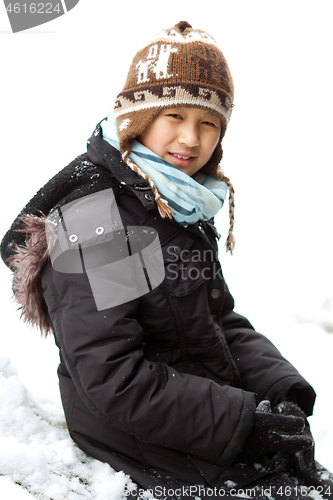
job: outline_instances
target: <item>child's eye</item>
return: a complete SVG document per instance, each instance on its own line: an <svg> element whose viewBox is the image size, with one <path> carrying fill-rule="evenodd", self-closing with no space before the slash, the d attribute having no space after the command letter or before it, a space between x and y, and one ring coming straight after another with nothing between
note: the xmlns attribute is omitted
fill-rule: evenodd
<svg viewBox="0 0 333 500"><path fill-rule="evenodd" d="M178 119L182 119L182 116L181 115L172 113L173 114L168 114L169 117L172 117Z"/></svg>
<svg viewBox="0 0 333 500"><path fill-rule="evenodd" d="M202 123L205 124L215 127L216 127L216 124L212 122L206 121Z"/></svg>

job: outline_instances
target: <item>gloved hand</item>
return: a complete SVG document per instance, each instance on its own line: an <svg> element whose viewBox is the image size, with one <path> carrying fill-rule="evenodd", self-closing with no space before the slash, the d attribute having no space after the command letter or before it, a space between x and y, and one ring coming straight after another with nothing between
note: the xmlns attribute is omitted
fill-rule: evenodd
<svg viewBox="0 0 333 500"><path fill-rule="evenodd" d="M273 413L280 415L293 416L300 417L304 419L305 424L305 428L303 434L307 436L309 440L312 440L312 445L307 450L301 451L296 454L297 460L297 465L301 471L305 472L309 472L315 470L316 466L314 456L314 441L310 429L310 427L305 414L298 405L290 401L286 400L276 405L273 410Z"/></svg>
<svg viewBox="0 0 333 500"><path fill-rule="evenodd" d="M292 415L304 418L305 422L305 428L304 432L312 441L312 446L308 449L295 454L291 459L289 465L291 473L298 479L300 484L307 486L319 492L322 499L333 500L333 474L331 473L317 462L314 460L314 443L308 422L307 422L305 413L294 403L289 401L283 401L274 407L273 412L280 415Z"/></svg>
<svg viewBox="0 0 333 500"><path fill-rule="evenodd" d="M241 452L236 456L236 461L252 461L257 458L268 453L275 452L284 452L291 453L302 452L310 448L313 444L313 440L304 432L305 428L305 420L303 416L285 415L271 412L271 405L269 401L262 401L257 408L254 417L254 422L249 434L245 441Z"/></svg>

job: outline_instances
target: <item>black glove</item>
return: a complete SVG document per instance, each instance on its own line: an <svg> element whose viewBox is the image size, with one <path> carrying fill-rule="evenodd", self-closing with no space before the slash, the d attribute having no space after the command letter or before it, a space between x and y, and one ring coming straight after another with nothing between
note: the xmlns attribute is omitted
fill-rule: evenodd
<svg viewBox="0 0 333 500"><path fill-rule="evenodd" d="M301 471L306 472L310 472L315 470L316 466L314 456L314 441L310 429L310 427L305 414L298 405L287 400L283 401L274 407L273 412L279 415L285 415L290 416L290 415L303 418L305 423L305 428L303 434L307 436L309 440L312 440L312 445L307 450L301 451L296 455L297 461L297 466Z"/></svg>
<svg viewBox="0 0 333 500"><path fill-rule="evenodd" d="M291 415L284 415L271 412L271 405L269 401L262 401L257 408L254 417L254 422L249 434L244 443L241 453L237 455L236 461L252 461L257 458L268 453L286 452L291 453L302 452L312 447L313 441L304 431L305 427L305 421L303 417Z"/></svg>

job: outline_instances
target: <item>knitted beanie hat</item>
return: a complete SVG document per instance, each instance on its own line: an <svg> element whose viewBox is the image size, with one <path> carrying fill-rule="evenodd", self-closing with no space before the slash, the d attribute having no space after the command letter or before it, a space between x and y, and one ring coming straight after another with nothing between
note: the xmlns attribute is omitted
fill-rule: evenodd
<svg viewBox="0 0 333 500"><path fill-rule="evenodd" d="M117 123L120 151L126 164L151 184L161 216L172 217L173 211L161 196L152 180L129 158L132 140L141 135L150 125L155 117L165 108L184 107L193 107L204 108L219 117L222 124L220 140L211 158L199 171L205 174L223 180L229 187L229 212L230 224L226 248L232 253L234 242L232 231L234 223L234 190L229 178L225 177L218 168L223 155L221 142L228 124L233 106L234 88L230 70L224 57L213 38L204 31L194 29L185 21L181 21L172 28L164 30L153 38L151 42L143 46L133 58L123 90L116 98L114 109Z"/></svg>

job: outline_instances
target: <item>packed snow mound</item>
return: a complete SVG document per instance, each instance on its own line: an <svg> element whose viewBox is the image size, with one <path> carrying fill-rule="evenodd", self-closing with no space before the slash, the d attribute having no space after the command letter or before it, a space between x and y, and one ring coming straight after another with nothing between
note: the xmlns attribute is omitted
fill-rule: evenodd
<svg viewBox="0 0 333 500"><path fill-rule="evenodd" d="M43 500L81 500L85 499L112 500L119 500L123 497L125 485L134 486L128 476L121 472L116 472L108 465L86 456L72 441L67 430L62 409L50 401L40 400L32 396L18 377L16 369L7 357L0 359L0 484L1 498L15 498L15 500L26 500L33 497Z"/></svg>

